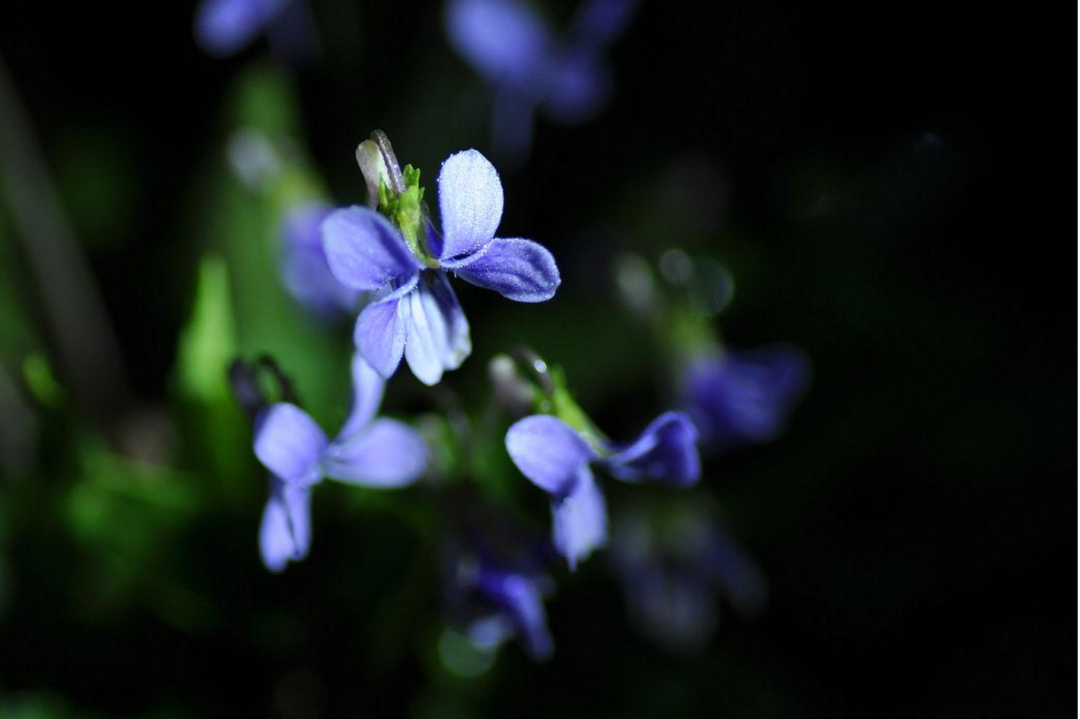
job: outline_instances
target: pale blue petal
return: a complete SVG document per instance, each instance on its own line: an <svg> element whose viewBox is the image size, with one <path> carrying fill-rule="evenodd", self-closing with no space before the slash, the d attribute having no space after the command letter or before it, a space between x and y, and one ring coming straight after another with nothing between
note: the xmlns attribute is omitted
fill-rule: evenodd
<svg viewBox="0 0 1080 719"><path fill-rule="evenodd" d="M475 285L494 290L509 299L521 302L542 302L552 298L561 281L560 275L554 259L550 252L536 242L518 238L492 240L480 251L464 259L457 265L445 265L461 278Z"/></svg>
<svg viewBox="0 0 1080 719"><path fill-rule="evenodd" d="M451 155L443 164L438 177L439 206L443 233L443 244L440 260L455 260L476 252L493 238L501 219L504 199L500 179L494 167L482 154L475 150L468 150Z"/></svg>
<svg viewBox="0 0 1080 719"><path fill-rule="evenodd" d="M407 292L401 293L396 291L382 296L377 296L359 315L354 334L354 343L362 356L384 379L392 376L399 364L404 350L405 340L405 329L402 317L402 307L408 300L408 296L415 287L413 283Z"/></svg>
<svg viewBox="0 0 1080 719"><path fill-rule="evenodd" d="M580 473L596 455L589 443L567 423L551 415L534 415L520 420L510 427L506 435L505 442L510 457L521 472L534 484L557 498L562 497L573 491Z"/></svg>
<svg viewBox="0 0 1080 719"><path fill-rule="evenodd" d="M490 82L505 82L523 86L542 69L547 59L551 42L548 28L530 5L519 0L452 0L447 7L446 27L451 45L478 73Z"/></svg>
<svg viewBox="0 0 1080 719"><path fill-rule="evenodd" d="M333 211L322 223L322 237L330 270L341 284L354 289L374 291L383 288L395 280L404 281L416 275L420 266L419 261L409 249L399 231L382 216L370 209L355 206Z"/></svg>
<svg viewBox="0 0 1080 719"><path fill-rule="evenodd" d="M289 561L296 561L305 557L309 551L311 536L310 505L310 488L297 486L272 477L272 491L264 510L259 533L260 552L265 566L272 572L281 572Z"/></svg>
<svg viewBox="0 0 1080 719"><path fill-rule="evenodd" d="M595 550L605 545L607 540L607 517L605 500L587 466L583 466L579 471L572 491L561 500L554 500L552 504L553 524L553 541L557 550L567 559L571 570L575 570L578 562L588 557Z"/></svg>
<svg viewBox="0 0 1080 719"><path fill-rule="evenodd" d="M378 418L369 424L365 430L341 441L335 441L329 448L323 467L328 477L343 482L378 488L402 487L412 483L421 477L425 469L428 455L426 443L417 431L405 423L385 418Z"/></svg>
<svg viewBox="0 0 1080 719"><path fill-rule="evenodd" d="M375 416L382 401L386 382L363 357L360 353L355 352L351 363L352 383L352 402L349 415L338 436L338 440L345 439L362 430Z"/></svg>
<svg viewBox="0 0 1080 719"><path fill-rule="evenodd" d="M697 430L691 421L681 412L667 412L655 419L636 440L605 459L604 463L610 473L618 479L635 482L646 481L683 486L696 483L700 476L700 460L697 448Z"/></svg>
<svg viewBox="0 0 1080 719"><path fill-rule="evenodd" d="M402 318L406 333L405 346L405 356L411 370L420 381L430 386L438 384L444 371L457 369L471 352L471 342L467 321L454 294L442 272L425 272L422 277L417 291L402 299Z"/></svg>
<svg viewBox="0 0 1080 719"><path fill-rule="evenodd" d="M310 416L298 407L288 403L278 403L264 410L255 421L254 452L267 469L287 482L308 485L319 481L320 476L318 465L328 443L326 436Z"/></svg>

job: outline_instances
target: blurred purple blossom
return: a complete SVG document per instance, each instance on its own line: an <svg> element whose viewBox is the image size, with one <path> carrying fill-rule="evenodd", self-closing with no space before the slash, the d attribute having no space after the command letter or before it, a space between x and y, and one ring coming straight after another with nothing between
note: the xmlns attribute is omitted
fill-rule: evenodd
<svg viewBox="0 0 1080 719"><path fill-rule="evenodd" d="M791 346L775 345L748 351L715 351L701 354L685 363L679 387L681 403L699 429L703 443L719 449L727 449L741 444L766 442L775 438L785 427L791 411L807 390L811 375L810 361L800 349Z"/></svg>
<svg viewBox="0 0 1080 719"><path fill-rule="evenodd" d="M637 0L590 0L582 5L564 36L557 38L543 17L529 4L521 0L450 0L446 13L446 29L451 44L492 89L494 95L492 137L494 151L508 161L519 161L527 155L533 132L533 116L538 109L562 124L579 124L594 117L607 102L611 92L611 73L604 55L607 48L624 30L636 10Z"/></svg>
<svg viewBox="0 0 1080 719"><path fill-rule="evenodd" d="M340 283L355 290L375 292L371 302L359 315L354 336L359 352L384 377L391 377L403 357L416 377L427 385L437 385L445 371L458 368L472 350L468 322L447 279L447 270L475 285L496 291L517 302L539 302L551 299L561 281L552 253L533 241L518 238L502 239L495 236L503 211L503 190L496 169L476 150L467 150L450 156L443 164L437 182L443 233L442 237L427 223L426 245L422 258L413 252L399 229L376 211L356 206L332 211L321 227L329 267Z"/></svg>
<svg viewBox="0 0 1080 719"><path fill-rule="evenodd" d="M345 286L338 282L331 272L322 243L321 224L331 211L331 207L317 200L296 207L286 213L281 222L282 254L281 268L286 287L295 299L315 314L328 318L355 312L364 293Z"/></svg>
<svg viewBox="0 0 1080 719"><path fill-rule="evenodd" d="M520 420L510 427L505 440L508 453L519 470L534 484L551 496L553 521L553 540L556 548L569 562L571 568L607 542L607 513L605 500L592 472L591 465L599 465L615 478L628 482L646 482L682 487L695 484L700 476L700 462L696 445L697 432L687 417L679 412L667 412L655 419L634 441L624 445L610 444L596 448L586 436L561 419L550 415L534 415Z"/></svg>
<svg viewBox="0 0 1080 719"><path fill-rule="evenodd" d="M306 0L202 0L196 10L194 30L197 43L206 54L215 57L226 57L237 54L249 46L261 34L266 33L275 52L293 58L301 58L316 51L318 46L318 36Z"/></svg>

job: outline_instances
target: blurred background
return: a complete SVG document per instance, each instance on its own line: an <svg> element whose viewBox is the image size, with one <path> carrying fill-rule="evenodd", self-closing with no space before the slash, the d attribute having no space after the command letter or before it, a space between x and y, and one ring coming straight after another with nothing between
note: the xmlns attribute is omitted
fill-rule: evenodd
<svg viewBox="0 0 1080 719"><path fill-rule="evenodd" d="M781 8L746 1L682 6L644 1L612 38L589 37L612 83L603 103L578 113L514 102L447 37L448 7L439 3L291 0L291 33L272 27L227 51L196 42L194 4L5 3L0 18L0 717L859 717L1074 716L1076 686L1073 236L1051 222L1076 188L1049 172L1061 152L1071 158L1071 115L1048 107L1054 47L1032 20L919 5ZM540 240L557 257L564 282L553 302L525 307L457 282L473 335L473 356L433 394L402 370L388 389L387 412L436 422L449 405L477 417L489 399L487 360L522 343L563 367L579 401L612 437L628 438L674 401L669 354L628 303L617 273L630 253L655 269L671 249L722 263L726 302L710 325L731 347L752 348L780 341L800 347L813 364L813 380L779 437L707 456L701 492L768 582L767 603L745 616L716 596L718 626L693 647L664 645L632 618L610 556L596 556L573 574L557 568L548 613L556 654L536 664L513 642L475 672L454 663L440 606L440 504L419 490L391 496L336 486L318 490L312 556L277 576L263 568L255 541L267 480L251 451L251 423L231 397L224 370L233 358L271 354L327 429L345 413L350 316L314 318L284 287L277 259L283 208L304 198L359 205L367 195L352 152L377 127L432 191L440 162L452 152L475 146L500 167L507 202L499 234ZM547 528L544 500L503 460L509 493L536 528ZM578 2L531 4L555 34L572 32ZM525 137L498 136L500 112L524 112Z"/></svg>

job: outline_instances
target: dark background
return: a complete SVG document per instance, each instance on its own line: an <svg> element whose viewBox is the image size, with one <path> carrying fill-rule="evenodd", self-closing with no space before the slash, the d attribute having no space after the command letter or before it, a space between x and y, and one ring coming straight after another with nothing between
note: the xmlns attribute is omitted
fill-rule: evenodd
<svg viewBox="0 0 1080 719"><path fill-rule="evenodd" d="M770 607L756 622L727 622L702 657L669 657L627 631L620 593L599 562L562 583L550 617L559 652L539 667L510 646L493 673L474 685L433 680L416 636L392 650L370 641L368 629L394 615L379 599L386 585L409 583L424 543L378 515L360 527L326 523L311 558L279 579L265 574L251 547L258 510L205 512L182 531L168 568L216 607L212 630L182 631L133 602L105 611L75 611L84 561L48 507L67 480L47 441L66 432L48 422L40 491L20 505L6 549L13 597L0 616L0 692L38 694L93 716L401 715L443 705L447 693L475 716L1066 716L1076 714L1074 378L1073 92L1071 18L952 10L933 4L845 7L728 2L696 7L648 1L610 55L618 83L613 101L595 122L569 129L540 119L529 163L504 179L508 203L503 228L544 241L560 260L565 285L539 326L519 328L535 344L578 306L598 307L570 331L574 337L636 332L615 304L608 263L623 248L654 256L673 244L724 258L740 290L724 322L725 337L743 347L782 339L800 344L815 361L815 385L777 444L734 453L711 463L709 480L732 525L770 577ZM225 127L219 118L233 72L266 50L261 44L228 61L205 58L191 40L192 8L180 3L117 9L106 3L8 3L0 11L0 47L94 266L141 403L165 404L178 331L189 309L198 246L191 207ZM388 131L399 154L433 176L439 159L462 146L484 147L484 98L475 75L447 49L436 4L313 2L327 52L297 75L309 144L336 198L353 203L362 196L351 150L375 126ZM658 390L633 388L649 375L647 352L625 339L613 349L586 344L559 357L604 425L625 433L655 412ZM482 378L482 360L514 333L511 308L464 289L477 347L463 386ZM598 350L617 381L615 391L589 387ZM434 589L427 585L404 620L435 611ZM105 162L116 183L87 199ZM287 618L252 630L252 616ZM484 323L502 328L485 340Z"/></svg>

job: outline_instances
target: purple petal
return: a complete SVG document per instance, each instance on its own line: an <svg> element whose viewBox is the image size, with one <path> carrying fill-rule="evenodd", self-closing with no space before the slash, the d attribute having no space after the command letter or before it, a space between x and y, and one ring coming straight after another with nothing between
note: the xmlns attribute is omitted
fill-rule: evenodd
<svg viewBox="0 0 1080 719"><path fill-rule="evenodd" d="M503 191L497 171L483 155L474 149L453 154L443 163L438 178L439 203L443 234L443 245L440 259L454 260L476 252L493 238L500 222L503 208Z"/></svg>
<svg viewBox="0 0 1080 719"><path fill-rule="evenodd" d="M402 422L384 418L378 418L371 422L364 431L331 444L324 463L324 469L328 477L340 481L370 487L385 488L406 486L417 480L425 470L427 458L427 445L418 432Z"/></svg>
<svg viewBox="0 0 1080 719"><path fill-rule="evenodd" d="M551 415L534 415L520 420L510 427L506 435L505 442L508 453L519 470L534 484L559 499L573 490L580 473L597 454L583 437L567 423Z"/></svg>
<svg viewBox="0 0 1080 719"><path fill-rule="evenodd" d="M602 59L580 54L566 54L552 64L546 78L546 89L544 109L552 118L566 125L580 124L593 118L606 104L610 96L612 83L610 73Z"/></svg>
<svg viewBox="0 0 1080 719"><path fill-rule="evenodd" d="M616 452L605 460L605 465L611 474L621 480L634 482L647 481L684 486L696 483L700 476L700 460L697 448L697 431L693 424L684 414L677 412L667 412L655 419L634 442Z"/></svg>
<svg viewBox="0 0 1080 719"><path fill-rule="evenodd" d="M443 272L425 272L421 278L418 290L403 298L402 317L406 332L405 356L411 370L420 381L430 386L438 384L444 371L457 369L472 351L468 323Z"/></svg>
<svg viewBox="0 0 1080 719"><path fill-rule="evenodd" d="M309 551L311 536L310 507L310 488L297 486L272 476L272 491L264 510L259 533L260 552L265 565L271 572L280 573L289 561L296 561L305 557Z"/></svg>
<svg viewBox="0 0 1080 719"><path fill-rule="evenodd" d="M318 482L320 478L319 463L328 444L326 436L310 416L298 407L287 403L278 403L264 410L256 420L254 447L256 456L270 471L285 481L305 486Z"/></svg>
<svg viewBox="0 0 1080 719"><path fill-rule="evenodd" d="M351 363L352 383L352 401L349 415L335 442L347 438L363 429L375 417L383 397L385 386L385 380L365 361L360 353L355 352Z"/></svg>
<svg viewBox="0 0 1080 719"><path fill-rule="evenodd" d="M466 258L457 266L447 264L447 268L452 270L461 278L475 285L494 290L511 300L522 302L542 302L552 298L561 281L559 272L551 253L540 245L532 241L518 238L502 239L497 238L488 243L482 250Z"/></svg>
<svg viewBox="0 0 1080 719"><path fill-rule="evenodd" d="M688 408L704 439L723 448L745 442L764 442L774 439L784 428L794 406L805 393L810 381L810 363L803 352L794 347L780 345L751 351L707 355L695 361L687 371L682 388L683 404Z"/></svg>
<svg viewBox="0 0 1080 719"><path fill-rule="evenodd" d="M406 292L395 291L376 298L360 314L354 331L354 342L364 360L384 378L392 376L399 364L404 350L405 340L405 329L400 308L416 285L412 283L403 288Z"/></svg>
<svg viewBox="0 0 1080 719"><path fill-rule="evenodd" d="M541 70L548 55L551 42L548 29L542 20L528 4L514 0L453 0L447 8L446 29L451 45L478 73L490 82L505 82L522 85Z"/></svg>
<svg viewBox="0 0 1080 719"><path fill-rule="evenodd" d="M607 517L605 501L588 467L584 466L579 471L573 490L564 499L552 501L553 521L553 541L557 550L567 559L571 570L576 570L577 562L588 557L592 551L603 546L607 540Z"/></svg>
<svg viewBox="0 0 1080 719"><path fill-rule="evenodd" d="M640 0L589 0L581 9L574 21L571 34L575 43L584 50L598 52L622 34L636 12Z"/></svg>
<svg viewBox="0 0 1080 719"><path fill-rule="evenodd" d="M412 254L399 231L379 214L367 208L354 206L333 211L322 223L322 235L328 263L333 275L344 285L353 289L373 291L385 287L395 280L403 281L416 275L420 266L419 260Z"/></svg>
<svg viewBox="0 0 1080 719"><path fill-rule="evenodd" d="M489 570L482 571L479 581L480 590L511 616L512 622L521 634L526 650L535 660L549 657L553 651L553 642L548 628L546 613L543 602L543 593L534 580L526 575ZM494 639L496 645L501 638L497 623L487 627L486 638L476 627L474 639L487 639L489 643Z"/></svg>
<svg viewBox="0 0 1080 719"><path fill-rule="evenodd" d="M195 34L197 42L204 52L212 56L223 57L234 54L246 47L277 13L283 4L280 0L203 0L198 7L195 20Z"/></svg>
<svg viewBox="0 0 1080 719"><path fill-rule="evenodd" d="M287 289L297 300L309 309L321 315L332 315L342 311L355 310L362 292L342 285L331 272L322 243L321 225L331 209L323 203L314 202L303 205L288 212L281 223L283 244L282 271Z"/></svg>

